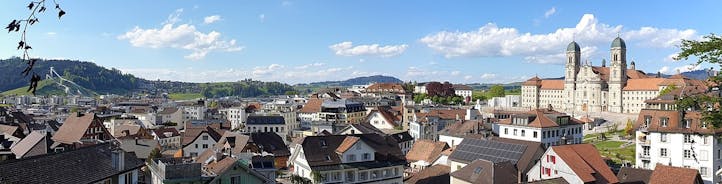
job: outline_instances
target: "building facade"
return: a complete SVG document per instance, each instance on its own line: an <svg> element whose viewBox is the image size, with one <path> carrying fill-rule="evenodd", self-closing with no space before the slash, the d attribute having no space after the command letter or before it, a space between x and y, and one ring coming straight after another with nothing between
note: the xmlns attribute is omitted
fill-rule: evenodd
<svg viewBox="0 0 722 184"><path fill-rule="evenodd" d="M611 64L607 67L604 59L601 66L592 66L590 62L581 63L581 51L579 46L575 41L569 44L566 51L566 61L563 79L542 79L535 77L528 80L522 85L521 107L540 108L552 107L555 109L566 112L604 112L629 113L637 113L645 106L644 101L655 97L659 94L660 89L658 85L664 78L649 76L643 71L636 70L634 60L627 66L626 43L618 36L612 43L610 51Z"/></svg>

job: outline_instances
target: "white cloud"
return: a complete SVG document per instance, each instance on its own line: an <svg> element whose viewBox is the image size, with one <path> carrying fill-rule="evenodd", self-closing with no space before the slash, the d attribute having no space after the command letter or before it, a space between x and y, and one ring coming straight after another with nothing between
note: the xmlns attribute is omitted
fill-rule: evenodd
<svg viewBox="0 0 722 184"><path fill-rule="evenodd" d="M661 73L673 75L679 73L681 73L690 71L699 70L703 68L699 65L685 65L683 66L676 67L672 69L672 68L668 66L664 66L658 70Z"/></svg>
<svg viewBox="0 0 722 184"><path fill-rule="evenodd" d="M496 74L489 73L485 73L481 75L480 78L483 79L488 79L486 80L496 78Z"/></svg>
<svg viewBox="0 0 722 184"><path fill-rule="evenodd" d="M46 34L49 36L54 36L58 34L55 32L47 32Z"/></svg>
<svg viewBox="0 0 722 184"><path fill-rule="evenodd" d="M329 46L330 49L334 51L336 55L343 56L360 56L365 55L369 56L390 57L399 55L403 53L407 49L408 45L404 44L398 45L391 45L381 46L378 44L365 45L361 45L353 46L352 42L346 41Z"/></svg>
<svg viewBox="0 0 722 184"><path fill-rule="evenodd" d="M221 33L214 31L206 33L197 30L194 25L184 24L176 26L172 23L168 23L159 28L144 29L137 26L131 30L117 37L119 40L127 40L135 47L160 48L170 48L188 50L192 53L183 57L191 60L199 60L204 58L209 52L233 52L242 50L243 46L238 46L235 39L225 40L221 38ZM178 22L173 20L179 17L171 15L166 22Z"/></svg>
<svg viewBox="0 0 722 184"><path fill-rule="evenodd" d="M450 74L453 76L457 76L461 74L461 72L459 71L452 71Z"/></svg>
<svg viewBox="0 0 722 184"><path fill-rule="evenodd" d="M318 62L320 63L314 63L302 65L295 67L297 69L305 69L313 67L318 67L326 65L324 64L326 63L322 63Z"/></svg>
<svg viewBox="0 0 722 184"><path fill-rule="evenodd" d="M520 56L531 62L542 63L563 63L563 60L549 60L562 54L567 45L573 40L579 43L589 51L597 50L594 46L609 44L624 27L620 25L613 26L601 23L591 14L584 14L575 27L567 28L560 28L553 32L537 34L527 33L521 33L516 28L500 27L493 23L489 23L474 31L464 32L457 31L453 32L443 31L428 35L419 40L423 44L448 58L457 57L493 57ZM641 46L670 48L682 38L693 38L697 37L694 30L661 29L648 27L622 33L622 37L629 43L639 42ZM582 57L589 57L588 54Z"/></svg>
<svg viewBox="0 0 722 184"><path fill-rule="evenodd" d="M555 7L552 7L552 8L546 11L545 10L544 17L547 18L548 18L552 15L556 13L556 11Z"/></svg>
<svg viewBox="0 0 722 184"><path fill-rule="evenodd" d="M183 19L180 19L180 15L183 13L184 9L176 9L175 11L168 16L167 20L160 24L163 24L161 25L170 24L174 24L181 21Z"/></svg>
<svg viewBox="0 0 722 184"><path fill-rule="evenodd" d="M668 62L676 61L673 59L679 55L676 53L672 53L674 54L671 54L664 58L664 61L670 61Z"/></svg>
<svg viewBox="0 0 722 184"><path fill-rule="evenodd" d="M269 74L278 70L279 69L283 68L285 66L278 64L272 64L266 67L255 67L252 73L255 76L260 75L264 75Z"/></svg>
<svg viewBox="0 0 722 184"><path fill-rule="evenodd" d="M466 80L469 80L473 78L473 76L469 75L468 75L464 76L465 81Z"/></svg>
<svg viewBox="0 0 722 184"><path fill-rule="evenodd" d="M221 16L219 15L211 15L213 16L208 16L204 18L204 24L211 24L221 20Z"/></svg>

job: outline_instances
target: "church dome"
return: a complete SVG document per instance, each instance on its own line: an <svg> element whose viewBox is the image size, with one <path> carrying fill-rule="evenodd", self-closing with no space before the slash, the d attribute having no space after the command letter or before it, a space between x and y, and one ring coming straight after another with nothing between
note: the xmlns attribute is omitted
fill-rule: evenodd
<svg viewBox="0 0 722 184"><path fill-rule="evenodd" d="M579 52L580 50L580 48L578 44L574 41L573 41L568 45L567 50L568 51L572 51Z"/></svg>
<svg viewBox="0 0 722 184"><path fill-rule="evenodd" d="M614 48L620 47L621 48L626 48L626 44L625 44L624 40L619 37L617 37L617 39L616 37L612 43L611 47Z"/></svg>

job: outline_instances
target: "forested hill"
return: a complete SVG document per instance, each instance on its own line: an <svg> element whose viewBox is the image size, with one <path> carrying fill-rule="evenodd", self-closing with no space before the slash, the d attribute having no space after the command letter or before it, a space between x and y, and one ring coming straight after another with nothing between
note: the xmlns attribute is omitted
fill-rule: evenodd
<svg viewBox="0 0 722 184"><path fill-rule="evenodd" d="M34 64L33 72L37 73L43 80L48 72L52 66L56 72L63 77L76 83L81 86L99 93L125 93L132 90L138 89L140 83L139 79L129 74L124 74L115 68L109 69L99 66L91 62L68 60L39 60ZM1 59L0 62L0 87L0 91L5 91L27 86L30 78L32 74L24 77L21 73L27 65L23 60L19 58Z"/></svg>
<svg viewBox="0 0 722 184"><path fill-rule="evenodd" d="M301 85L309 85L330 86L344 86L361 85L365 85L371 83L402 83L404 82L399 79L391 76L375 75L373 76L358 77L340 81L333 81L317 82L313 82L309 84L298 84Z"/></svg>
<svg viewBox="0 0 722 184"><path fill-rule="evenodd" d="M124 74L119 70L114 68L108 69L91 62L78 61L72 60L38 60L35 64L33 71L45 79L45 76L49 71L52 66L56 72L64 78L72 81L84 88L92 91L98 94L104 94L108 93L117 94L127 94L131 92L160 92L175 93L198 94L207 97L237 96L244 97L251 97L273 95L281 95L294 90L293 86L278 82L269 82L255 81L248 79L240 79L236 82L204 83L190 83L186 82L149 80L138 78L130 74ZM30 76L24 76L20 73L26 68L26 63L19 58L0 59L0 92L6 91L17 92L24 92L27 87ZM44 82L45 85L38 85L48 89L38 89L38 95L48 95L64 92L50 82Z"/></svg>

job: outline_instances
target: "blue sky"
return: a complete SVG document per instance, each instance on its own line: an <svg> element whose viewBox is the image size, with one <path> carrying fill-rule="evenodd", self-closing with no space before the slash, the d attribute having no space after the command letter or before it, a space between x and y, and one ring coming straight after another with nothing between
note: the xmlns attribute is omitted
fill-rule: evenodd
<svg viewBox="0 0 722 184"><path fill-rule="evenodd" d="M450 81L459 83L512 82L525 80L536 75L543 77L558 77L562 75L564 50L570 41L575 40L582 46L582 57L599 66L602 59L608 58L610 43L618 34L627 41L628 58L635 61L637 68L649 72L661 71L670 74L686 70L693 61L672 62L669 58L680 49L676 47L680 39L699 39L703 35L721 31L722 1L657 1L653 2L631 1L493 1L296 1L76 1L58 0L68 14L58 21L55 10L40 16L40 23L31 27L29 44L35 48L31 54L36 57L79 59L118 69L144 78L198 82L221 81L237 81L246 78L294 83L344 79L377 74L392 75L406 81ZM9 21L27 16L26 1L5 1L0 5L0 16ZM0 45L0 59L21 54L14 48L20 34L13 33L0 36Z"/></svg>

